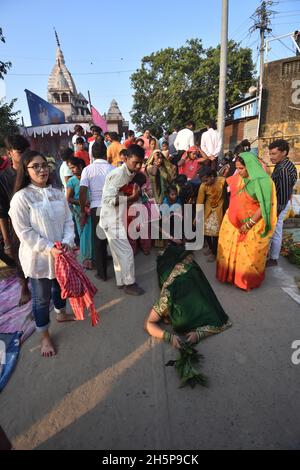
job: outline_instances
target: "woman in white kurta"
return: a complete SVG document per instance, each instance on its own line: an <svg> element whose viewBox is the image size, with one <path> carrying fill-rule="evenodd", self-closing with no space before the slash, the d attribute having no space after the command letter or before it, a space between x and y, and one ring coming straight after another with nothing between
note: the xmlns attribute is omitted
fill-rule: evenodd
<svg viewBox="0 0 300 470"><path fill-rule="evenodd" d="M62 242L64 250L69 250L74 240L74 227L71 214L64 194L59 190L55 189L48 185L49 171L47 160L36 151L25 151L17 176L15 193L12 199L9 213L16 233L20 241L19 255L20 261L25 277L30 279L32 294L32 307L37 329L41 334L41 354L47 358L56 354L49 333L49 327L50 321L49 317L51 296L53 301L58 321L67 321L74 318L65 313L66 301L62 299L59 285L55 278L54 259L61 251L54 247L54 242Z"/></svg>

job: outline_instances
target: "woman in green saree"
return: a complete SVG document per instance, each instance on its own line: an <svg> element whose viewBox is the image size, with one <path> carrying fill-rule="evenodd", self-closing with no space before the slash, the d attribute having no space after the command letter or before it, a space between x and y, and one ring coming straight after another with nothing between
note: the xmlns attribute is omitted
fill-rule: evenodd
<svg viewBox="0 0 300 470"><path fill-rule="evenodd" d="M232 326L230 321L219 302L209 283L198 264L193 259L193 254L185 250L184 245L178 246L169 246L162 256L158 256L157 268L159 283L161 290L160 298L153 307L145 322L145 330L152 336L172 344L173 347L181 349L180 333L186 335L186 341L191 344L197 344L201 339L221 332ZM158 325L160 321L171 324L175 333L173 336Z"/></svg>

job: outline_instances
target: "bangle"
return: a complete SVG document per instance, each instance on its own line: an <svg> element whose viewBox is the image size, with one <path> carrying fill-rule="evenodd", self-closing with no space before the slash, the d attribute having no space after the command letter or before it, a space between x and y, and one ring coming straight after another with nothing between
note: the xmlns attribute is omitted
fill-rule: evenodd
<svg viewBox="0 0 300 470"><path fill-rule="evenodd" d="M163 338L164 342L169 343L173 342L172 341L172 335L167 331L165 331L163 335Z"/></svg>
<svg viewBox="0 0 300 470"><path fill-rule="evenodd" d="M201 328L197 328L199 329L196 329L197 338L198 338L197 344L200 343L201 337Z"/></svg>
<svg viewBox="0 0 300 470"><path fill-rule="evenodd" d="M252 225L253 226L257 223L251 218L250 217L250 222Z"/></svg>

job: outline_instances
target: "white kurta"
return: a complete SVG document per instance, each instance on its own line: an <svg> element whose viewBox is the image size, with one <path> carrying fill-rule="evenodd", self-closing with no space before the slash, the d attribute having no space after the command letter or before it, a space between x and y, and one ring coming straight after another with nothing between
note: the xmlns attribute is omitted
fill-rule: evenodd
<svg viewBox="0 0 300 470"><path fill-rule="evenodd" d="M116 200L121 188L131 182L135 175L128 170L125 163L122 166L114 170L107 176L103 190L102 203L102 207L100 219L100 226L104 231L107 237L113 259L117 286L130 285L135 284L135 268L133 251L127 237L127 231L124 225L124 219L126 207L120 206L116 206Z"/></svg>
<svg viewBox="0 0 300 470"><path fill-rule="evenodd" d="M40 188L31 184L27 187L17 192L13 197L11 201L9 214L13 224L14 229L20 241L19 255L20 261L25 277L37 279L46 278L51 279L55 279L54 259L50 252L56 241L68 244L72 246L74 242L74 226L71 213L68 204L64 195L60 190L55 189L50 186L46 188Z"/></svg>
<svg viewBox="0 0 300 470"><path fill-rule="evenodd" d="M208 156L212 156L216 158L219 156L221 149L221 144L222 144L220 135L217 130L210 128L208 131L203 133L201 141L201 148L205 153Z"/></svg>
<svg viewBox="0 0 300 470"><path fill-rule="evenodd" d="M187 128L182 130L177 134L174 144L174 145L177 151L187 151L192 147L195 145L194 136L194 132Z"/></svg>

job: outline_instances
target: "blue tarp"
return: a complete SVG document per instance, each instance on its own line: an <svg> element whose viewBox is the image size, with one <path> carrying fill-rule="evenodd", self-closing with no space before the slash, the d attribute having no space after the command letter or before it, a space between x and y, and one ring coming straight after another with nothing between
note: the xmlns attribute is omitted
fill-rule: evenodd
<svg viewBox="0 0 300 470"><path fill-rule="evenodd" d="M21 331L13 334L0 334L0 392L4 389L15 367L18 357L20 349L20 338L22 334Z"/></svg>

